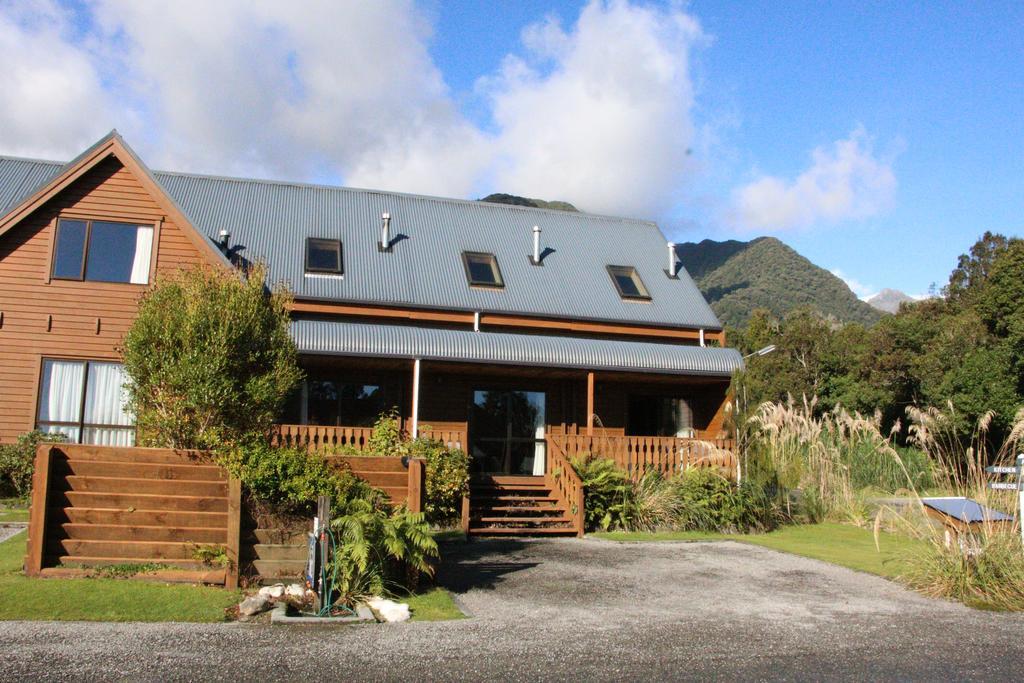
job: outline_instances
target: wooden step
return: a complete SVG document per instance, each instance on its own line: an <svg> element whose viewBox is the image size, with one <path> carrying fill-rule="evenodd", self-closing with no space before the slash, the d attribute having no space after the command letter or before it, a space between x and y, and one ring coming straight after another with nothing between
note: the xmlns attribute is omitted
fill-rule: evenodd
<svg viewBox="0 0 1024 683"><path fill-rule="evenodd" d="M89 460L65 460L55 463L51 470L58 476L78 475L85 476L179 480L196 480L223 481L227 479L226 471L215 465L195 465L152 463L130 463L111 461Z"/></svg>
<svg viewBox="0 0 1024 683"><path fill-rule="evenodd" d="M190 496L74 491L59 492L53 491L51 502L58 507L110 508L123 510L138 509L207 512L227 512L228 504L226 497L216 497Z"/></svg>
<svg viewBox="0 0 1024 683"><path fill-rule="evenodd" d="M63 460L87 460L130 463L173 464L190 464L207 465L216 464L210 455L192 451L173 451L162 449L130 448L91 446L76 446L67 453L61 450L59 445L54 452L54 463Z"/></svg>
<svg viewBox="0 0 1024 683"><path fill-rule="evenodd" d="M161 569L131 576L132 580L168 583L224 585L226 571L222 569ZM92 576L93 572L88 569L73 567L48 567L41 570L40 575L44 578L76 578Z"/></svg>
<svg viewBox="0 0 1024 683"><path fill-rule="evenodd" d="M305 545L310 531L303 529L261 528L255 529L243 529L240 534L243 544L247 543L252 545L259 544L288 545Z"/></svg>
<svg viewBox="0 0 1024 683"><path fill-rule="evenodd" d="M470 490L475 491L506 490L520 490L524 491L551 490L551 487L544 483L534 484L513 484L487 483L485 484L477 484L471 485Z"/></svg>
<svg viewBox="0 0 1024 683"><path fill-rule="evenodd" d="M542 524L563 523L572 523L572 519L564 516L558 517L504 517L498 516L496 517L481 517L473 519L472 521L486 524L491 523L505 523L509 524L522 523L538 523Z"/></svg>
<svg viewBox="0 0 1024 683"><path fill-rule="evenodd" d="M514 502L525 501L548 502L556 503L560 502L560 499L552 496L538 496L530 494L530 495L515 496L511 495L497 495L481 496L477 497L471 496L471 504L485 504L485 501L510 501Z"/></svg>
<svg viewBox="0 0 1024 683"><path fill-rule="evenodd" d="M169 565L179 569L202 571L213 569L192 559L180 559L168 558L152 559L133 557L97 557L81 555L47 555L44 559L44 564L54 567L97 566L103 566L153 563L163 565Z"/></svg>
<svg viewBox="0 0 1024 683"><path fill-rule="evenodd" d="M575 530L570 528L526 528L504 527L471 527L468 532L472 535L498 535L521 536L544 535L576 535Z"/></svg>
<svg viewBox="0 0 1024 683"><path fill-rule="evenodd" d="M224 530L227 524L227 514L222 512L170 511L165 510L127 509L76 507L50 507L48 511L48 523L53 524L67 523L75 524L123 525L190 527Z"/></svg>
<svg viewBox="0 0 1024 683"><path fill-rule="evenodd" d="M227 483L222 481L196 480L179 480L117 477L83 476L72 475L65 477L68 491L85 491L101 493L116 493L129 492L137 494L180 495L212 497L227 497Z"/></svg>
<svg viewBox="0 0 1024 683"><path fill-rule="evenodd" d="M65 556L114 557L131 558L135 561L146 561L161 562L165 559L175 559L195 561L193 555L198 544L190 542L134 541L119 541L64 539L46 539L47 554Z"/></svg>
<svg viewBox="0 0 1024 683"><path fill-rule="evenodd" d="M402 458L398 456L391 457L369 456L347 456L327 455L324 459L333 466L350 468L354 472L396 472L400 470L407 475L407 467L402 464Z"/></svg>
<svg viewBox="0 0 1024 683"><path fill-rule="evenodd" d="M301 545L279 544L257 544L243 548L243 558L250 560L290 561L294 562L305 563L308 557L308 547L305 543Z"/></svg>
<svg viewBox="0 0 1024 683"><path fill-rule="evenodd" d="M198 544L224 544L226 540L226 529L161 526L113 525L81 524L67 523L51 529L55 538L61 538L83 540L186 542Z"/></svg>
<svg viewBox="0 0 1024 683"><path fill-rule="evenodd" d="M255 560L248 563L245 562L241 563L241 567L264 578L297 578L303 576L306 568L306 562L270 560Z"/></svg>
<svg viewBox="0 0 1024 683"><path fill-rule="evenodd" d="M474 485L478 484L487 485L512 485L541 486L546 485L546 478L542 476L516 475L485 475L474 479L471 483Z"/></svg>
<svg viewBox="0 0 1024 683"><path fill-rule="evenodd" d="M496 512L534 512L541 513L564 512L565 508L557 504L552 504L544 506L473 506L473 509L478 509Z"/></svg>

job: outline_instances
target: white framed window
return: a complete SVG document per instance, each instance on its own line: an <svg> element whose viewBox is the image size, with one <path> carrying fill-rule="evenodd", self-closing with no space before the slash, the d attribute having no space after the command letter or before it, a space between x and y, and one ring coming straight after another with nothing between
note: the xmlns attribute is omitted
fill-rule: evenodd
<svg viewBox="0 0 1024 683"><path fill-rule="evenodd" d="M135 442L134 419L127 410L125 386L128 380L121 364L107 361L95 361L52 359L43 359L37 413L37 428L42 432L64 434L70 442L100 445L132 446Z"/></svg>

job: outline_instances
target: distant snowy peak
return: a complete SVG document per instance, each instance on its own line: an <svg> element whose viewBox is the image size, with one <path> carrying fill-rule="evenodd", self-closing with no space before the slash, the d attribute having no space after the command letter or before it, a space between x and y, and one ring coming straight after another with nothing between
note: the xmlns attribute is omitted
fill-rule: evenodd
<svg viewBox="0 0 1024 683"><path fill-rule="evenodd" d="M901 291L893 289L886 288L866 300L866 303L878 310L890 313L897 313L901 303L915 301L912 297Z"/></svg>

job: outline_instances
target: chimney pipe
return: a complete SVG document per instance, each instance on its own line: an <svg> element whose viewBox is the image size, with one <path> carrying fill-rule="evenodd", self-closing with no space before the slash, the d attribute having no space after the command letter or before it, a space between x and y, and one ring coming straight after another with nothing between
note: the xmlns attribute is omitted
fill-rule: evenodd
<svg viewBox="0 0 1024 683"><path fill-rule="evenodd" d="M390 221L391 217L389 213L385 212L381 215L382 221L380 247L382 251L387 251L391 248Z"/></svg>
<svg viewBox="0 0 1024 683"><path fill-rule="evenodd" d="M667 263L668 267L666 272L670 278L677 278L676 265L676 260L675 243L667 241L668 259Z"/></svg>
<svg viewBox="0 0 1024 683"><path fill-rule="evenodd" d="M540 248L540 241L541 229L536 225L532 227L533 239L533 251L532 260L534 265L540 265L541 261L540 256L541 251Z"/></svg>
<svg viewBox="0 0 1024 683"><path fill-rule="evenodd" d="M223 228L219 231L220 245L223 251L227 252L229 247L230 237L230 232L226 229Z"/></svg>

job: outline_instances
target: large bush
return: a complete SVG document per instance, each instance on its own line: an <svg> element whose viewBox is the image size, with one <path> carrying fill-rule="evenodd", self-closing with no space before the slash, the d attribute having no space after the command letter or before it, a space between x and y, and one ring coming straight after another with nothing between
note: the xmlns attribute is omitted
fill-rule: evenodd
<svg viewBox="0 0 1024 683"><path fill-rule="evenodd" d="M16 443L7 445L0 445L0 496L6 497L27 498L31 491L35 455L39 444L45 442L64 442L64 435L57 433L49 434L38 431L32 431L18 437Z"/></svg>
<svg viewBox="0 0 1024 683"><path fill-rule="evenodd" d="M123 353L125 369L129 377L128 398L139 428L140 444L178 448L216 448L266 434L301 376L295 346L289 334L288 291L280 286L265 288L265 268L256 265L245 276L219 269L201 268L159 280L142 298L137 319L125 336Z"/></svg>

